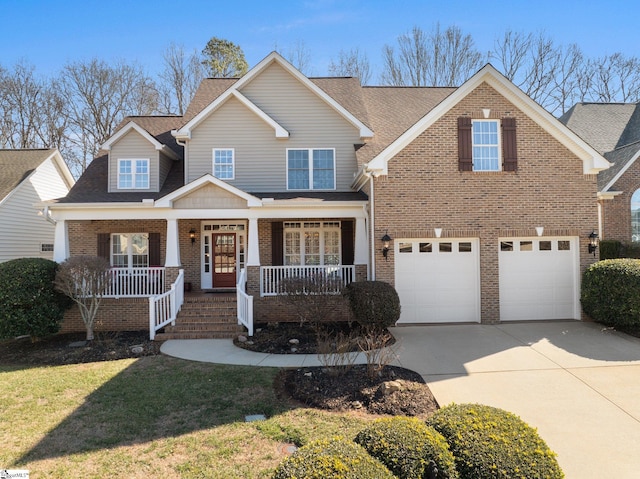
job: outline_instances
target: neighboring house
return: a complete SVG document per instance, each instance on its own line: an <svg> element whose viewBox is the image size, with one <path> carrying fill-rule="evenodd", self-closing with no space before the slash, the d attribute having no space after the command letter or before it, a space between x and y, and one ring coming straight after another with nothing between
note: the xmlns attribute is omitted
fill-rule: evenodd
<svg viewBox="0 0 640 479"><path fill-rule="evenodd" d="M54 199L66 195L74 184L74 180L66 164L57 149L0 149L0 262L25 257L53 258L54 242L54 223L45 211L41 211L34 206L38 203Z"/></svg>
<svg viewBox="0 0 640 479"><path fill-rule="evenodd" d="M150 317L152 331L173 320L174 304L181 304L182 281L194 292L238 290L238 316L244 321L251 310L255 321L293 319L280 298L285 278L307 277L322 282L329 294L335 284L367 279L385 280L397 287L402 307L401 324L580 318L579 289L581 271L595 258L587 252L588 235L597 227L596 174L609 166L602 156L488 65L459 88L362 87L355 78L307 78L279 55L273 52L240 79L204 79L184 117L133 117L126 120L66 197L48 205L56 222L56 260L79 254L100 254L112 262L113 283L100 317L107 329L141 329ZM159 296L174 283L174 290L165 304ZM201 295L184 301L212 301L216 295ZM78 324L69 319L67 329Z"/></svg>
<svg viewBox="0 0 640 479"><path fill-rule="evenodd" d="M640 162L637 161L640 156L640 105L636 103L578 103L558 119L595 148L611 163L612 167L598 175L598 195L600 210L600 239L618 240L624 243L640 242Z"/></svg>

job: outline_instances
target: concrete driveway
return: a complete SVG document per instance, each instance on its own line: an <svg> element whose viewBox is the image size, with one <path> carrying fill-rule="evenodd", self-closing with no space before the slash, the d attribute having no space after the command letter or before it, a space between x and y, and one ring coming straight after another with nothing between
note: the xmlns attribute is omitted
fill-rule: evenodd
<svg viewBox="0 0 640 479"><path fill-rule="evenodd" d="M397 327L392 330L399 342L399 364L418 372L424 377L441 406L451 403L482 403L511 411L536 428L541 436L558 455L558 460L568 479L599 479L603 477L622 479L636 479L640 477L640 340L617 333L593 323L562 322L509 323L497 325L458 325Z"/></svg>

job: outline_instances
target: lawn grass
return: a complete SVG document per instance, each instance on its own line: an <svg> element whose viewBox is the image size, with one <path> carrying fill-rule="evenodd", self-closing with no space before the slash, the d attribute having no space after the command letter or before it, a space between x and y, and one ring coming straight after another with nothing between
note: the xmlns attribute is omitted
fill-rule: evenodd
<svg viewBox="0 0 640 479"><path fill-rule="evenodd" d="M338 414L302 408L293 408L276 397L272 385L277 369L218 365L185 361L163 356L54 367L23 368L0 365L0 469L29 469L31 479L80 477L85 478L121 477L136 478L160 477L197 478L267 478L284 456L282 443L302 445L313 439L336 435L354 436L372 417L354 414ZM269 418L265 421L246 423L244 417L250 414L264 414Z"/></svg>

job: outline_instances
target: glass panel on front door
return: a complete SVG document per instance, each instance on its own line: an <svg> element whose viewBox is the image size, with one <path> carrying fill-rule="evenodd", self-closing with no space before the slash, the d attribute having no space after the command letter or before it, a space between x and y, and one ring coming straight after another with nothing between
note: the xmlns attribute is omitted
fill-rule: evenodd
<svg viewBox="0 0 640 479"><path fill-rule="evenodd" d="M225 233L214 233L212 236L214 265L213 270L213 288L228 287L234 287L236 284L236 235Z"/></svg>

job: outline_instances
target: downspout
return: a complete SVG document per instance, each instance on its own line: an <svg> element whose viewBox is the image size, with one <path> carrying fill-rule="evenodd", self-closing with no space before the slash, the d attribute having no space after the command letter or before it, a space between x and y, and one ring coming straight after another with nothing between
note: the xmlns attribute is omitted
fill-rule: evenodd
<svg viewBox="0 0 640 479"><path fill-rule="evenodd" d="M371 259L371 267L370 277L373 282L376 278L375 255L375 247L374 243L375 227L374 229L375 221L375 208L374 181L374 177L370 172L364 173L369 177L370 185L370 236L369 240Z"/></svg>

